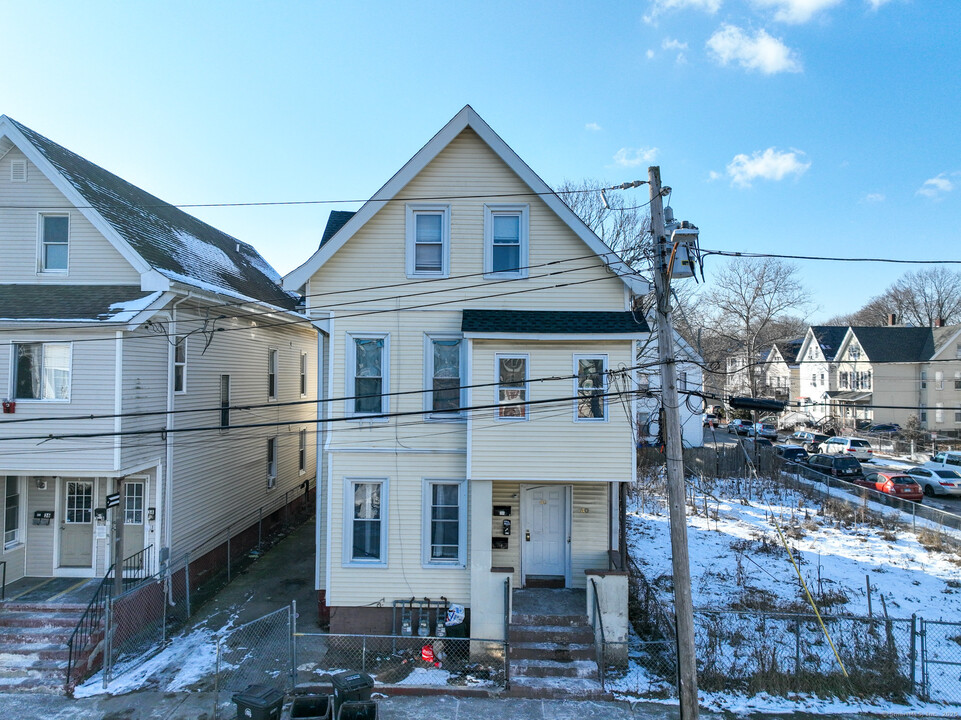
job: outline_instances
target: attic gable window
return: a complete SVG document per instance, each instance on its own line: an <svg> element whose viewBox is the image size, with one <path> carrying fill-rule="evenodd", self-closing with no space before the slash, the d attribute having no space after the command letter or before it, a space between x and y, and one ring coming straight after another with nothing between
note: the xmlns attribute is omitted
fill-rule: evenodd
<svg viewBox="0 0 961 720"><path fill-rule="evenodd" d="M431 276L443 277L449 275L450 209L449 205L407 205L406 227L406 270L408 277Z"/></svg>
<svg viewBox="0 0 961 720"><path fill-rule="evenodd" d="M64 214L41 214L40 219L40 254L39 263L41 272L66 272L68 268L68 254L69 216Z"/></svg>
<svg viewBox="0 0 961 720"><path fill-rule="evenodd" d="M485 205L484 267L485 277L511 277L524 278L528 276L528 251L529 205Z"/></svg>

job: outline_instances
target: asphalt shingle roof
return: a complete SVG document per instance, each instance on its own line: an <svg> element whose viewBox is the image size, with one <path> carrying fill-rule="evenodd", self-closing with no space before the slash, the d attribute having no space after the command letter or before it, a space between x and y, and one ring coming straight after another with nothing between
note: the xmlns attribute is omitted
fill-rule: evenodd
<svg viewBox="0 0 961 720"><path fill-rule="evenodd" d="M280 276L249 244L242 242L146 192L17 122L9 119L80 194L149 265L172 280L250 298L288 309L294 309L295 299L279 286Z"/></svg>
<svg viewBox="0 0 961 720"><path fill-rule="evenodd" d="M327 223L319 246L322 247L356 214L354 211L346 211L332 210L329 215Z"/></svg>
<svg viewBox="0 0 961 720"><path fill-rule="evenodd" d="M812 326L811 328L818 342L827 361L833 360L846 334L848 326Z"/></svg>
<svg viewBox="0 0 961 720"><path fill-rule="evenodd" d="M855 327L851 328L867 358L873 362L922 362L930 359L934 353L934 338L932 328L928 327L871 326L869 327Z"/></svg>
<svg viewBox="0 0 961 720"><path fill-rule="evenodd" d="M649 333L650 329L643 316L636 316L630 312L602 311L527 311L505 310L468 310L462 311L462 331L480 333L524 333L567 334L634 334Z"/></svg>
<svg viewBox="0 0 961 720"><path fill-rule="evenodd" d="M0 320L57 320L100 321L114 319L119 315L141 306L152 296L160 296L158 292L144 291L138 286L114 285L34 285L4 284L0 287Z"/></svg>

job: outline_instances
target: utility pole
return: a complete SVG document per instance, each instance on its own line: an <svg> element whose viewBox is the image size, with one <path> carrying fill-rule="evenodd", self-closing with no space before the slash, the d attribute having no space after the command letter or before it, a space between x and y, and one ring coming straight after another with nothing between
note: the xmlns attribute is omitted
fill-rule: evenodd
<svg viewBox="0 0 961 720"><path fill-rule="evenodd" d="M117 503L112 509L114 549L113 556L115 574L114 579L113 597L116 598L123 594L123 553L124 509L122 502L123 494L123 477L119 477L115 485L115 493L117 497Z"/></svg>
<svg viewBox="0 0 961 720"><path fill-rule="evenodd" d="M665 425L662 429L666 445L666 461L671 540L678 670L678 684L681 720L698 720L698 701L692 594L686 520L682 444L674 351L674 335L671 317L669 262L670 246L666 237L659 167L653 165L649 170L651 225L655 241L654 281L656 300L657 341L661 373L661 394Z"/></svg>

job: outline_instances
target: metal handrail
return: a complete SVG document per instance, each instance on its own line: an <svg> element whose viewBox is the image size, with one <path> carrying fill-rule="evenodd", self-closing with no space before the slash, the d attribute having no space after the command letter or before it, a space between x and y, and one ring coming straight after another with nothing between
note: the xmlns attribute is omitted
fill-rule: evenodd
<svg viewBox="0 0 961 720"><path fill-rule="evenodd" d="M603 618L601 614L597 585L595 579L591 578L593 590L593 601L594 611L592 619L592 629L600 629L600 645L598 646L596 633L595 636L596 660L598 667L599 678L602 690L605 690L605 675L604 650L606 646L606 640L603 622Z"/></svg>
<svg viewBox="0 0 961 720"><path fill-rule="evenodd" d="M505 580L504 598L505 634L504 640L505 646L505 688L510 690L510 644L511 588L510 575Z"/></svg>
<svg viewBox="0 0 961 720"><path fill-rule="evenodd" d="M6 561L0 561L0 601L5 601L6 570Z"/></svg>

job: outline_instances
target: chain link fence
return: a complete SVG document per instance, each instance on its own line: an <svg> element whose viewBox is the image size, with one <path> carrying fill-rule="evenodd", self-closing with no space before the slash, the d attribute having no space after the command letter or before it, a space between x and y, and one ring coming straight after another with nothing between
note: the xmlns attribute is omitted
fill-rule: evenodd
<svg viewBox="0 0 961 720"><path fill-rule="evenodd" d="M919 638L921 662L919 695L933 701L952 703L961 703L961 622L929 621L919 619Z"/></svg>

